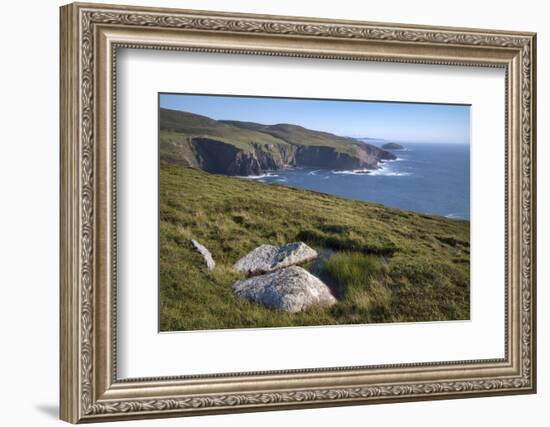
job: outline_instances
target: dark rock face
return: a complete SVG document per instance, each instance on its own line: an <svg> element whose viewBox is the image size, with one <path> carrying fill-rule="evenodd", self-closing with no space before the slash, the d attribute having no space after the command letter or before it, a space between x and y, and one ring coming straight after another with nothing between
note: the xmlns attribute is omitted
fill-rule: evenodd
<svg viewBox="0 0 550 427"><path fill-rule="evenodd" d="M190 141L195 152L200 168L211 173L223 173L232 168L239 151L236 147L217 140L206 138L194 138Z"/></svg>
<svg viewBox="0 0 550 427"><path fill-rule="evenodd" d="M334 147L320 146L306 146L267 144L250 144L250 150L245 151L219 140L203 137L195 137L190 140L200 168L211 173L242 176L258 175L266 171L300 166L336 169L376 169L380 160L391 160L397 158L393 154L373 146L358 146L356 157L346 153L338 152Z"/></svg>
<svg viewBox="0 0 550 427"><path fill-rule="evenodd" d="M296 165L332 169L376 169L380 160L392 160L397 159L395 155L391 153L377 148L373 146L360 146L356 146L356 156L345 153L339 152L333 147L321 146L298 146L296 154Z"/></svg>
<svg viewBox="0 0 550 427"><path fill-rule="evenodd" d="M360 159L344 153L339 153L333 147L317 146L302 146L298 148L296 156L296 163L301 166L306 166L326 168L337 169L359 169L362 163Z"/></svg>
<svg viewBox="0 0 550 427"><path fill-rule="evenodd" d="M208 172L220 174L245 176L250 175L257 175L267 170L275 170L284 167L288 164L287 160L288 154L275 151L274 152L266 151L272 147L255 144L252 145L252 150L248 151L244 151L239 149L233 145L224 143L223 141L202 137L195 137L190 141L196 154L200 168Z"/></svg>
<svg viewBox="0 0 550 427"><path fill-rule="evenodd" d="M396 143L387 143L383 145L382 144L382 148L388 150L401 150L405 148L401 145Z"/></svg>

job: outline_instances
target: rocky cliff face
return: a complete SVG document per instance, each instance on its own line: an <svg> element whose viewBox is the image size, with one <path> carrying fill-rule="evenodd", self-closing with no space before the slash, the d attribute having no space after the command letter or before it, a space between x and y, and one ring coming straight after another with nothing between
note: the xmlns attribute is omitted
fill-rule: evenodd
<svg viewBox="0 0 550 427"><path fill-rule="evenodd" d="M210 138L197 137L191 139L192 148L196 154L197 162L200 168L211 173L242 176L257 175L269 171L300 166L333 169L376 169L380 161L395 159L394 155L382 150L372 150L359 148L356 157L348 154L339 152L333 147L311 146L273 145L251 144L250 149L245 151L225 142Z"/></svg>
<svg viewBox="0 0 550 427"><path fill-rule="evenodd" d="M380 161L395 159L395 155L389 152L368 144L324 132L315 131L294 125L263 125L246 122L223 122L190 113L161 109L160 157L162 162L181 164L199 168L211 173L237 176L258 175L267 171L299 166L332 169L377 169Z"/></svg>
<svg viewBox="0 0 550 427"><path fill-rule="evenodd" d="M242 150L230 144L210 138L199 137L191 139L191 144L195 153L200 168L211 173L242 176L257 175L269 170L276 170L288 167L296 166L296 147L288 146L251 144L248 150Z"/></svg>
<svg viewBox="0 0 550 427"><path fill-rule="evenodd" d="M338 152L334 147L303 146L298 148L296 156L296 164L302 166L307 166L334 169L376 169L381 160L392 160L396 158L393 154L373 147L371 149L367 146L364 147L358 146L354 156L344 153Z"/></svg>

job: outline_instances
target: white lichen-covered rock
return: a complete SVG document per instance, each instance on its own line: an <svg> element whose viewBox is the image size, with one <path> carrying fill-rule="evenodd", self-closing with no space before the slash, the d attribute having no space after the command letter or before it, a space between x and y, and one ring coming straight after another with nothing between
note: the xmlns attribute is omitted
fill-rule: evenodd
<svg viewBox="0 0 550 427"><path fill-rule="evenodd" d="M294 265L309 261L317 257L318 253L303 242L284 244L283 246L261 245L236 262L234 266L235 270L250 276L261 274Z"/></svg>
<svg viewBox="0 0 550 427"><path fill-rule="evenodd" d="M208 269L208 270L212 270L214 269L216 264L214 260L210 251L204 246L192 238L191 242L194 247L202 256L205 262Z"/></svg>
<svg viewBox="0 0 550 427"><path fill-rule="evenodd" d="M313 305L330 306L337 302L327 285L304 269L297 266L293 266L281 269L274 272L238 281L233 286L233 291L237 297L263 304L267 308L287 311L292 313L302 311Z"/></svg>

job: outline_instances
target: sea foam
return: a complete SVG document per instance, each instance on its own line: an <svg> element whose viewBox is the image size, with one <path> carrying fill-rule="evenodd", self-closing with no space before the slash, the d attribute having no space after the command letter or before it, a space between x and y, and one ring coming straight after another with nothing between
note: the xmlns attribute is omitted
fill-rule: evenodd
<svg viewBox="0 0 550 427"><path fill-rule="evenodd" d="M254 180L261 180L267 178L274 178L280 176L278 175L273 173L269 173L268 171L268 173L257 175L252 175L244 176L243 178Z"/></svg>

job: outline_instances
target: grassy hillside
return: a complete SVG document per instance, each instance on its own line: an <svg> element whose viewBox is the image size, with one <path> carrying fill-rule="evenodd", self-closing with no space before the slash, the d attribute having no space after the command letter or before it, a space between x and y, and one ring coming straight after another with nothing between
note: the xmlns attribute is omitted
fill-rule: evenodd
<svg viewBox="0 0 550 427"><path fill-rule="evenodd" d="M452 220L384 207L380 205L344 199L320 193L210 174L198 170L162 163L160 170L160 324L163 331L183 330L345 324L377 322L400 322L469 319L469 222ZM241 276L231 270L232 264L251 250L264 243L280 244L302 240L317 250L336 254L324 264L310 263L306 266L338 292L339 302L331 308L315 308L302 313L292 314L267 309L260 305L235 298L230 287ZM193 250L189 242L193 237L210 249L217 263L216 270L207 272L201 256Z"/></svg>
<svg viewBox="0 0 550 427"><path fill-rule="evenodd" d="M161 109L160 116L160 128L162 132L169 132L183 134L190 136L212 137L223 141L245 151L250 149L250 143L263 144L286 144L283 140L262 132L240 128L203 116L187 112L165 109Z"/></svg>
<svg viewBox="0 0 550 427"><path fill-rule="evenodd" d="M364 144L350 138L342 137L326 132L310 130L301 126L289 124L264 125L251 122L231 121L220 121L245 130L254 130L260 132L265 133L294 145L315 146L323 146L335 148L337 152L355 155L357 147Z"/></svg>
<svg viewBox="0 0 550 427"><path fill-rule="evenodd" d="M302 149L307 148L326 150L325 155L334 158L333 168L338 168L338 157L344 155L358 162L357 167L368 165L371 169L377 166L377 160L395 158L392 154L376 147L353 139L289 124L266 125L250 122L228 121L217 121L208 117L187 112L161 108L159 116L160 120L160 155L162 161L194 167L200 167L200 157L208 154L198 152L191 142L197 143L199 139L206 139L222 143L237 150L233 150L233 159L227 159L227 165L233 160L240 162L245 155L276 158L275 163L282 163L277 167L285 167L285 161L280 161L281 153L285 152L286 162L295 163L294 156L298 147ZM224 173L232 176L236 173ZM329 158L325 163L331 163Z"/></svg>

